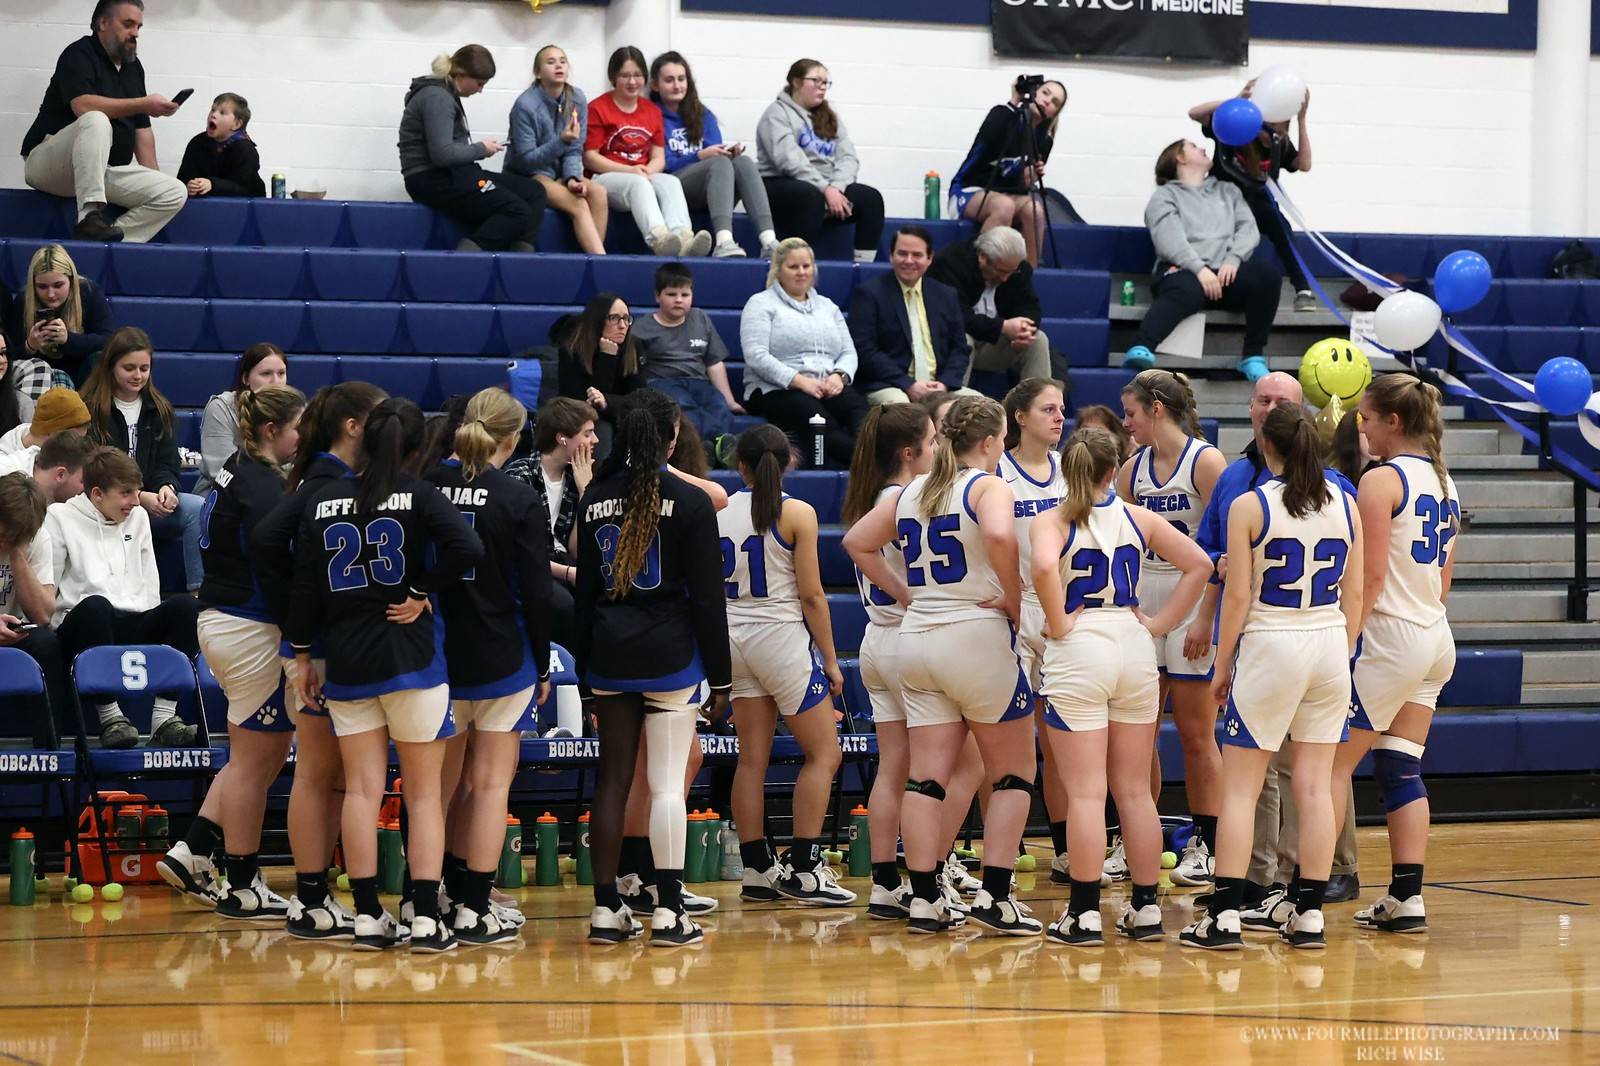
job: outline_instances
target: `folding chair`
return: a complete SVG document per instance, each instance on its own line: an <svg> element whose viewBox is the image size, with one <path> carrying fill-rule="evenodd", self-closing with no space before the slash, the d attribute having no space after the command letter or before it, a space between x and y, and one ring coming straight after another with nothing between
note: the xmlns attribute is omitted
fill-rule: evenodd
<svg viewBox="0 0 1600 1066"><path fill-rule="evenodd" d="M76 752L62 749L52 707L47 709L49 747L33 747L33 728L21 724L22 715L12 705L23 699L47 700L43 676L38 663L21 649L0 646L0 713L0 730L9 737L26 736L27 741L0 741L0 782L54 783L68 842L68 873L74 872L77 858L76 820L73 814L69 789L77 774ZM40 820L49 821L49 792L42 787L40 797Z"/></svg>

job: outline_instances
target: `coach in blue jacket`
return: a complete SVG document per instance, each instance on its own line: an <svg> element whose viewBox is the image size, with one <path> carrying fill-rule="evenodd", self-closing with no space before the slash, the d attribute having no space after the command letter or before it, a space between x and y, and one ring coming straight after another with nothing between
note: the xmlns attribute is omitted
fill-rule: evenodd
<svg viewBox="0 0 1600 1066"><path fill-rule="evenodd" d="M891 247L891 271L858 286L851 295L848 323L859 361L854 385L874 405L915 401L930 392L963 392L971 356L959 296L954 288L924 276L933 260L932 237L924 227L912 225L897 230Z"/></svg>

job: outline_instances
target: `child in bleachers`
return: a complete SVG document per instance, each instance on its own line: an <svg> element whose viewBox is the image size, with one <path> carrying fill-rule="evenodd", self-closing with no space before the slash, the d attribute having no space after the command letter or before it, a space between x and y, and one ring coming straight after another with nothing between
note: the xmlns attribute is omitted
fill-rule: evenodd
<svg viewBox="0 0 1600 1066"><path fill-rule="evenodd" d="M544 187L550 205L571 218L577 243L585 253L603 256L609 209L606 189L584 178L583 151L588 125L588 102L581 90L570 84L570 63L564 51L553 44L541 47L534 60L534 83L520 95L512 107L505 169L535 179Z"/></svg>
<svg viewBox="0 0 1600 1066"><path fill-rule="evenodd" d="M117 448L99 447L84 463L84 492L66 502L51 505L44 522L51 539L57 602L53 621L67 662L88 648L117 644L165 644L193 657L198 651L196 632L199 603L193 596L178 596L162 601L148 513L139 503L144 478L134 460ZM180 747L193 745L197 730L176 717L176 700L158 695L152 711L150 745ZM139 732L114 701L97 704L102 746L112 748L132 748L139 740Z"/></svg>
<svg viewBox="0 0 1600 1066"><path fill-rule="evenodd" d="M731 415L745 412L732 393L724 363L729 353L705 311L693 307L693 274L683 263L669 262L656 269L654 284L659 310L635 323L632 336L640 345L645 378L649 386L670 395L711 446L712 454L721 457L725 451L721 438L734 436Z"/></svg>
<svg viewBox="0 0 1600 1066"><path fill-rule="evenodd" d="M260 174L261 165L257 147L246 131L252 113L245 98L235 93L222 93L215 98L208 116L205 130L194 137L186 147L178 174L190 197L216 196L265 197L267 193Z"/></svg>

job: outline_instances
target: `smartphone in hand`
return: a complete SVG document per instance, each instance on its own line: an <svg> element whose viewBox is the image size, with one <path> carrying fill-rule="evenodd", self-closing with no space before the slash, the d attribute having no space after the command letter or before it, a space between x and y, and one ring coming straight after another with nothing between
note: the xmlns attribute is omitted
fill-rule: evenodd
<svg viewBox="0 0 1600 1066"><path fill-rule="evenodd" d="M189 97L193 94L194 90L191 86L191 88L186 88L177 93L172 99L172 103L176 106L180 106L186 102Z"/></svg>

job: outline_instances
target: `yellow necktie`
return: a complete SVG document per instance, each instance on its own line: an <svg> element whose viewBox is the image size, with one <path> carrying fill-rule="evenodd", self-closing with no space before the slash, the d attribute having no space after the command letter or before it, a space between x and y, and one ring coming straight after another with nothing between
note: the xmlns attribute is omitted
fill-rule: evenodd
<svg viewBox="0 0 1600 1066"><path fill-rule="evenodd" d="M911 371L914 381L927 382L935 379L935 357L927 318L920 294L920 288L905 289L905 297L908 315L913 334L912 341L914 360Z"/></svg>

